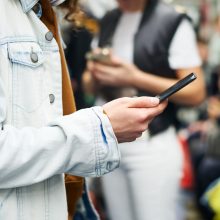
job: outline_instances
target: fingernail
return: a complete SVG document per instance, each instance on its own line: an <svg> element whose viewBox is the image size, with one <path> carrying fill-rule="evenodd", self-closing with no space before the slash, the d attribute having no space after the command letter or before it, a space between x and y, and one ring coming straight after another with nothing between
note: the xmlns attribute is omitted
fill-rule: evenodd
<svg viewBox="0 0 220 220"><path fill-rule="evenodd" d="M156 97L151 97L151 103L154 105L158 105L159 103L159 99Z"/></svg>

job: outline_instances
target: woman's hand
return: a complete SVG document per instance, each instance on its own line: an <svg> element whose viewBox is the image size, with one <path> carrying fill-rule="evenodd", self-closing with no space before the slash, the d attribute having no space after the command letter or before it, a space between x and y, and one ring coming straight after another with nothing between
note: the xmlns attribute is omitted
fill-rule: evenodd
<svg viewBox="0 0 220 220"><path fill-rule="evenodd" d="M129 63L127 63L118 58L114 57L112 57L111 61L109 64L105 64L100 62L90 62L88 66L87 65L88 69L96 80L102 85L117 86L132 86L132 83L136 73L139 71L137 67L133 64Z"/></svg>
<svg viewBox="0 0 220 220"><path fill-rule="evenodd" d="M163 112L163 111L167 105L167 100L159 104L159 98L149 97L139 97L129 98L125 98L120 98L107 103L103 107L104 111L107 115L112 125L115 134L117 138L119 143L124 142L128 142L133 141L137 138L141 136L143 132L147 129L149 124L154 117Z"/></svg>

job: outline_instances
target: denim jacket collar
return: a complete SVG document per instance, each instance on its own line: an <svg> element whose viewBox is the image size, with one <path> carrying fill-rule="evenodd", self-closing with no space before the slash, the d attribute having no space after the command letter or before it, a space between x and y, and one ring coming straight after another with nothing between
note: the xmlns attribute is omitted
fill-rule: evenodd
<svg viewBox="0 0 220 220"><path fill-rule="evenodd" d="M22 7L24 12L26 13L40 0L20 0Z"/></svg>

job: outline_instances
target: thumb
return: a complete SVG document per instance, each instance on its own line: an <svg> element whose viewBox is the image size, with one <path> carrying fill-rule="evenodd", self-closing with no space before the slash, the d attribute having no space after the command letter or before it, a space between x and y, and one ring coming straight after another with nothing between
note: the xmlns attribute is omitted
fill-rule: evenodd
<svg viewBox="0 0 220 220"><path fill-rule="evenodd" d="M138 97L132 98L131 102L128 103L128 107L131 108L147 108L154 107L158 105L159 105L159 99L155 97L150 97L145 96L141 97Z"/></svg>

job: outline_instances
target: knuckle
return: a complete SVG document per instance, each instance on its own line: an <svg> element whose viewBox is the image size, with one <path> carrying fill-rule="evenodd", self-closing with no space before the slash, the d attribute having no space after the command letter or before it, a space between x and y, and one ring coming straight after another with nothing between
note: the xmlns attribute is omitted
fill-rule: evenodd
<svg viewBox="0 0 220 220"><path fill-rule="evenodd" d="M143 121L147 120L147 116L145 112L141 112L139 115L139 122L143 122Z"/></svg>

